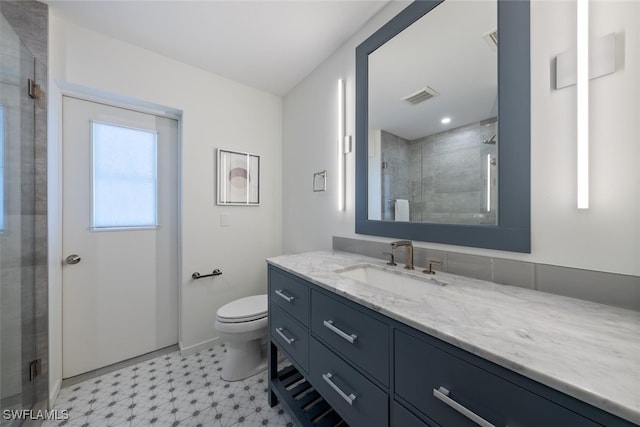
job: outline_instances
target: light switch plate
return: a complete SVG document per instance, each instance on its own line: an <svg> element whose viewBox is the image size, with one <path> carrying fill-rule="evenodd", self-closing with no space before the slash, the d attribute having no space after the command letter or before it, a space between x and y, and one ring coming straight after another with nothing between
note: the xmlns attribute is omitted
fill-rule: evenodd
<svg viewBox="0 0 640 427"><path fill-rule="evenodd" d="M220 226L225 227L227 227L231 225L230 222L230 216L227 214L220 214Z"/></svg>

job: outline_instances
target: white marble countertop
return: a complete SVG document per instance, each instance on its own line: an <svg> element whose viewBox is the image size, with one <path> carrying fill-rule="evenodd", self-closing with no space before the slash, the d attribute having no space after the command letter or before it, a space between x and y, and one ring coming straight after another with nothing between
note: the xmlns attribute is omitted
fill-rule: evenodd
<svg viewBox="0 0 640 427"><path fill-rule="evenodd" d="M438 272L434 277L448 284L444 286L426 282L418 295L404 296L392 291L392 283L388 292L345 277L335 272L363 263L373 264L394 271L406 272L401 265L389 267L381 260L343 252L323 251L272 257L267 262L301 277L315 284L449 343L627 420L640 424L640 312L633 311L556 295ZM414 275L425 277L417 268Z"/></svg>

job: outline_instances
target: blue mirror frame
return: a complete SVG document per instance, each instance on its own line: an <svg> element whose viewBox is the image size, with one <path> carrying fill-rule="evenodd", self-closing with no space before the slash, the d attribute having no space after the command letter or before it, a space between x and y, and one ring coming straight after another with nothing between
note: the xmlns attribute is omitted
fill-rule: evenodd
<svg viewBox="0 0 640 427"><path fill-rule="evenodd" d="M526 253L531 253L530 181L530 0L498 0L498 132L500 136L498 155L500 166L498 173L498 224L494 226L401 222L368 220L368 55L437 6L441 1L417 1L413 2L356 48L356 234L371 235Z"/></svg>

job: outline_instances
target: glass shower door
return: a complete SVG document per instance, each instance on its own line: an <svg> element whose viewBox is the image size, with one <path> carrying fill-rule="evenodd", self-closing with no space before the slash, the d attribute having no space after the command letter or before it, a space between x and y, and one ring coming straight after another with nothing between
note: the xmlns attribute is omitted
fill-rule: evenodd
<svg viewBox="0 0 640 427"><path fill-rule="evenodd" d="M38 361L36 354L36 338L35 293L36 275L40 273L36 267L36 223L35 198L36 172L35 149L35 101L28 96L28 80L34 79L35 61L33 56L24 45L4 16L0 14L0 192L3 201L0 210L0 402L1 410L0 425L23 425L24 419L18 421L5 410L32 409L38 399L36 375L42 370L42 360Z"/></svg>

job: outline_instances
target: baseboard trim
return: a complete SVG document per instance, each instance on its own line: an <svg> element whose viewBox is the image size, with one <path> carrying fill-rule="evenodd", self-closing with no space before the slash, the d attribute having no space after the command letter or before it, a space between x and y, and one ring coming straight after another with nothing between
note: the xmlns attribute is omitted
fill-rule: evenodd
<svg viewBox="0 0 640 427"><path fill-rule="evenodd" d="M198 352L204 350L223 344L221 338L217 337L212 339L208 340L189 346L185 347L181 342L179 346L180 350L180 354L183 356L187 356Z"/></svg>

